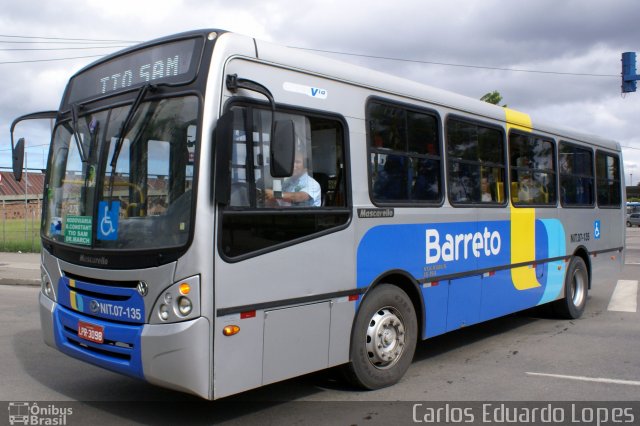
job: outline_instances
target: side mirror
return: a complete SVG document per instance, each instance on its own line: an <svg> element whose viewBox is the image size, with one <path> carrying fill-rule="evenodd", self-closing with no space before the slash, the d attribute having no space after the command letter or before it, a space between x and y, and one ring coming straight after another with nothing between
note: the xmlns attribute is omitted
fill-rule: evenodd
<svg viewBox="0 0 640 426"><path fill-rule="evenodd" d="M16 144L12 151L12 162L13 172L15 180L19 182L21 179L23 168L24 160L25 142L24 138L20 138Z"/></svg>
<svg viewBox="0 0 640 426"><path fill-rule="evenodd" d="M270 151L270 172L272 177L279 178L289 177L293 174L293 170L295 150L295 127L292 120L280 120L275 122Z"/></svg>
<svg viewBox="0 0 640 426"><path fill-rule="evenodd" d="M14 131L17 124L24 120L41 119L56 119L58 112L56 111L44 111L24 115L17 118L12 122L10 129L12 152L12 162L14 178L17 182L21 180L24 158L25 143L24 138L20 138L14 146Z"/></svg>
<svg viewBox="0 0 640 426"><path fill-rule="evenodd" d="M215 144L213 164L214 166L214 201L225 205L229 203L230 197L231 160L233 137L233 127L235 116L235 112L232 109L220 117L218 121L215 133Z"/></svg>

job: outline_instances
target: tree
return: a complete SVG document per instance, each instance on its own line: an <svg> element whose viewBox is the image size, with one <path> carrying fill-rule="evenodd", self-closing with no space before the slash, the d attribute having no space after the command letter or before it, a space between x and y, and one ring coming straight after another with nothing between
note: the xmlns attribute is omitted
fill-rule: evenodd
<svg viewBox="0 0 640 426"><path fill-rule="evenodd" d="M497 105L501 102L503 98L501 94L496 90L493 91L488 93L487 93L480 98L480 100L496 105ZM503 107L507 107L506 103Z"/></svg>

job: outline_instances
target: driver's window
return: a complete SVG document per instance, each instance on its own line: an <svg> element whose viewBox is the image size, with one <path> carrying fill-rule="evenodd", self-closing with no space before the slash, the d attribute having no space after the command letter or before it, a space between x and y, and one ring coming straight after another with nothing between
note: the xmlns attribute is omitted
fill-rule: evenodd
<svg viewBox="0 0 640 426"><path fill-rule="evenodd" d="M324 235L346 226L352 212L347 208L346 183L347 168L345 163L344 122L336 118L302 113L276 113L276 120L291 120L294 124L296 139L295 163L292 176L284 178L275 178L270 175L271 115L270 110L249 106L235 106L231 170L231 191L229 205L223 209L220 253L229 258L253 255L267 249L274 249Z"/></svg>
<svg viewBox="0 0 640 426"><path fill-rule="evenodd" d="M285 178L273 178L270 173L270 138L271 112L267 110L235 107L245 113L237 115L250 118L236 121L232 151L230 207L248 207L266 209L337 207L345 205L344 188L343 141L342 125L338 120L287 113L276 113L276 120L291 120L294 124L296 139L293 175Z"/></svg>

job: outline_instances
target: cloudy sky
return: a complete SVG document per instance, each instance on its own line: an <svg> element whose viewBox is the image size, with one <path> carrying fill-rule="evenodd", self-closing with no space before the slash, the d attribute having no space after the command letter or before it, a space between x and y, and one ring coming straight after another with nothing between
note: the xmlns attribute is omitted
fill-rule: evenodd
<svg viewBox="0 0 640 426"><path fill-rule="evenodd" d="M374 68L476 98L497 89L509 107L530 113L536 119L617 140L624 146L626 180L640 183L640 92L620 96L621 52L640 51L640 3L636 0L402 0L395 1L361 0L324 0L320 2L306 2L298 0L114 0L22 0L3 6L0 24L0 167L10 166L9 126L14 118L26 113L57 108L65 85L72 73L99 57L136 42L197 28L220 28L291 46L343 53L326 55ZM40 137L27 138L28 168L42 168L48 141ZM45 60L75 57L85 58L49 61ZM38 134L24 128L25 135ZM375 59L370 56L407 60Z"/></svg>

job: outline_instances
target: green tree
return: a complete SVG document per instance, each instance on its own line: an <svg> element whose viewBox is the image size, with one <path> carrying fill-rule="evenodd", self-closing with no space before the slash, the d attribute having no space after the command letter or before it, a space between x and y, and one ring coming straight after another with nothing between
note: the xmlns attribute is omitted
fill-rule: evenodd
<svg viewBox="0 0 640 426"><path fill-rule="evenodd" d="M496 90L487 93L480 98L480 100L496 105L497 105L501 102L503 98L501 94ZM507 107L506 103L503 107Z"/></svg>

